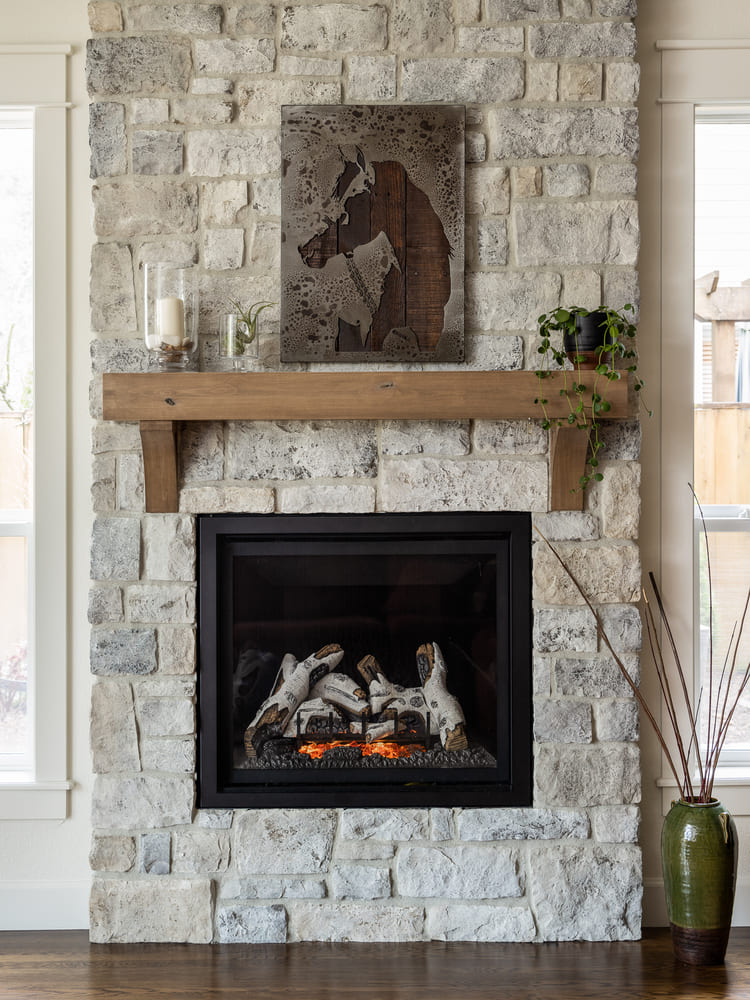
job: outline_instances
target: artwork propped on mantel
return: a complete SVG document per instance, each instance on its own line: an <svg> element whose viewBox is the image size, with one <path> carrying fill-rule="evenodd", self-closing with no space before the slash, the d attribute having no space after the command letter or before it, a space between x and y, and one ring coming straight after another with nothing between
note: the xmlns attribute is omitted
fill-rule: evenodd
<svg viewBox="0 0 750 1000"><path fill-rule="evenodd" d="M463 360L464 270L464 158L465 110L460 106L284 106L282 119L281 359L285 362L454 362Z"/></svg>

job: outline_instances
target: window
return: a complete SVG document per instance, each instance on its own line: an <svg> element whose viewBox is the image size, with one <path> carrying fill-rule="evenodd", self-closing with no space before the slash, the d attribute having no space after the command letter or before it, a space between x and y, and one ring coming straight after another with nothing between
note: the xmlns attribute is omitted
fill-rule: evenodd
<svg viewBox="0 0 750 1000"><path fill-rule="evenodd" d="M67 811L66 696L67 689L66 510L66 281L66 62L69 46L0 46L0 269L0 818L63 818Z"/></svg>

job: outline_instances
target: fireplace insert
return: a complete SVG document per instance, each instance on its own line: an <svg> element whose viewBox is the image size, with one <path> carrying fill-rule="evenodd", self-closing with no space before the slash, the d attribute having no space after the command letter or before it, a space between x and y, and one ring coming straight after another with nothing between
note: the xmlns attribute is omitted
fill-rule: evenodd
<svg viewBox="0 0 750 1000"><path fill-rule="evenodd" d="M529 805L531 801L531 567L530 515L516 512L411 514L199 515L198 522L199 568L198 597L199 648L198 805L204 807Z"/></svg>

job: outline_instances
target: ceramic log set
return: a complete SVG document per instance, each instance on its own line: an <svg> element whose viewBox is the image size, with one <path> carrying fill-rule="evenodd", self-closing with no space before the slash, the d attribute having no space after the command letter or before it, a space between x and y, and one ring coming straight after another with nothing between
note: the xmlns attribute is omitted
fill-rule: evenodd
<svg viewBox="0 0 750 1000"><path fill-rule="evenodd" d="M723 963L731 925L736 879L738 844L736 827L731 816L716 799L706 802L692 802L681 799L673 804L663 824L661 843L662 861L666 900L675 955L681 961L696 965L714 965Z"/></svg>

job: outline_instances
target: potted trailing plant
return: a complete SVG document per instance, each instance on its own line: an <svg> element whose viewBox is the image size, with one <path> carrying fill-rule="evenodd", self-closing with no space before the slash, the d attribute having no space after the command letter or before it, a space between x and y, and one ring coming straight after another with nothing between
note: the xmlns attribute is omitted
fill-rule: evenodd
<svg viewBox="0 0 750 1000"><path fill-rule="evenodd" d="M633 387L639 393L644 383L637 376L637 354L635 350L636 327L632 320L634 308L629 302L620 311L602 306L592 312L581 307L559 308L538 318L540 341L538 349L542 361L536 373L539 384L539 394L534 401L540 405L544 416L543 426L546 430L553 426L576 426L588 434L589 446L588 470L579 480L580 487L585 488L591 480L599 481L603 478L598 469L600 452L604 446L600 436L600 424L611 407L607 397L607 384L630 374L635 375ZM566 418L550 418L546 408L548 401L544 394L544 382L552 373L562 370L564 383L559 393L568 399L570 410ZM581 375L584 370L594 375L585 381Z"/></svg>
<svg viewBox="0 0 750 1000"><path fill-rule="evenodd" d="M711 965L723 962L730 930L737 870L737 832L732 816L712 794L720 757L735 711L750 681L750 661L745 667L737 662L750 601L750 589L719 669L715 664L713 642L713 607L710 554L703 512L699 505L707 565L709 602L709 651L708 674L698 699L692 699L662 597L652 572L648 575L658 612L655 616L650 601L644 592L646 631L661 690L666 721L659 720L658 709L652 710L607 634L602 619L572 571L554 547L544 539L596 620L598 635L615 662L655 732L668 765L678 785L679 794L664 821L661 840L662 868L675 957L692 965ZM660 640L657 619L665 638ZM699 715L703 716L703 727L699 726Z"/></svg>

